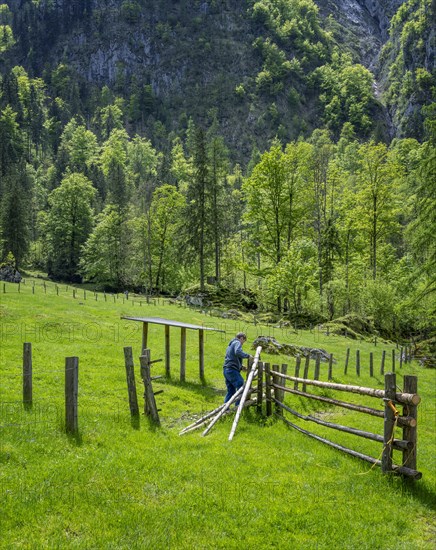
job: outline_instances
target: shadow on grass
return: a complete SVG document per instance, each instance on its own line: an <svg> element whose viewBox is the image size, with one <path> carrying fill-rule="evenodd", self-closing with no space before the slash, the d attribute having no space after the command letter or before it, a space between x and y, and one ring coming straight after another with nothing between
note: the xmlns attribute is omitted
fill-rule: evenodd
<svg viewBox="0 0 436 550"><path fill-rule="evenodd" d="M131 415L130 420L131 427L136 430L139 430L140 428L140 416L138 415Z"/></svg>
<svg viewBox="0 0 436 550"><path fill-rule="evenodd" d="M210 396L222 395L226 394L224 390L219 390L207 382L208 381L204 378L197 383L193 382L182 381L172 378L165 378L163 384L192 391L198 394Z"/></svg>
<svg viewBox="0 0 436 550"><path fill-rule="evenodd" d="M69 442L70 443L75 446L82 446L83 444L83 439L81 434L80 431L76 431L78 432L72 432L74 433L67 432L67 438Z"/></svg>
<svg viewBox="0 0 436 550"><path fill-rule="evenodd" d="M410 496L424 505L431 511L436 511L436 492L424 482L416 481L404 477L401 490L407 495Z"/></svg>

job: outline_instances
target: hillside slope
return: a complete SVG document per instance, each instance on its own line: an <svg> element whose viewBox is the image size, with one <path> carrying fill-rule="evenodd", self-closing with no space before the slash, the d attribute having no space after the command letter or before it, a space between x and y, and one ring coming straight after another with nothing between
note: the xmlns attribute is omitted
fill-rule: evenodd
<svg viewBox="0 0 436 550"><path fill-rule="evenodd" d="M372 2L360 0L319 0L316 5L310 0L215 1L203 2L140 0L83 0L72 3L65 0L50 1L8 0L15 45L6 52L3 64L5 70L18 64L23 65L32 76L43 76L53 96L66 95L74 111L85 115L92 111L98 89L106 84L125 100L131 129L158 138L163 126L166 132L184 130L189 116L201 124L210 109L216 109L222 131L231 147L237 146L242 158L249 158L252 148L277 135L286 141L304 135L325 122L323 106L319 99L319 84L313 76L315 70L330 61L333 49L350 52L354 63L361 63L375 72L379 52L387 37L388 23L401 1ZM381 106L374 103L371 117L385 126ZM69 73L69 82L59 84L59 66ZM134 99L142 94L142 102L135 111ZM77 85L76 98L70 97L74 88L71 83Z"/></svg>

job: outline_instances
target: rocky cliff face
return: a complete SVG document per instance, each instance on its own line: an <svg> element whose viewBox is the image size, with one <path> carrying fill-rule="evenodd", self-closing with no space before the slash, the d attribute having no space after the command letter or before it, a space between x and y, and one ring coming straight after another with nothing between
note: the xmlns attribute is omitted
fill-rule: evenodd
<svg viewBox="0 0 436 550"><path fill-rule="evenodd" d="M262 31L247 14L252 2L231 0L77 0L73 3L69 0L8 0L8 4L14 15L14 28L18 40L14 62L22 64L36 76L65 62L85 81L100 87L107 84L116 90L130 91L133 82L147 83L161 106L160 115L169 130L177 128L179 118L185 114L206 112L218 106L220 123L227 131L230 143L238 143L241 132L252 136L243 146L248 151L266 125L271 136L277 132L268 115L269 104L276 103L284 126L290 129L297 119L305 118L307 129L317 124L317 113L300 82L293 84L307 102L299 111L291 111L285 100L267 97L256 102L249 98L235 95L235 90L240 83L254 78L262 69L262 59L252 44ZM335 26L335 38L342 48L352 51L355 61L363 64L376 73L379 53L386 39L389 20L403 0L316 0L324 28ZM294 139L302 128L298 128L284 137Z"/></svg>

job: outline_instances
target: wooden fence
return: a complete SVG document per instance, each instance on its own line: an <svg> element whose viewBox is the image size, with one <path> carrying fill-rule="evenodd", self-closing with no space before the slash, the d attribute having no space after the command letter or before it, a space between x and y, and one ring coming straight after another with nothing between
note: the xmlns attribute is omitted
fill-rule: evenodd
<svg viewBox="0 0 436 550"><path fill-rule="evenodd" d="M395 472L418 480L423 476L416 468L417 422L417 405L421 402L417 391L417 377L405 375L403 391L397 392L395 372L385 374L385 390L328 382L288 375L283 365L281 371L276 364L271 368L270 363L264 363L266 412L267 416L274 414L291 427L315 439L351 455L380 466L384 473ZM326 421L313 415L301 414L284 402L287 393L303 398L320 402L384 419L382 435ZM375 458L335 443L304 429L285 418L285 412L303 420L315 423L328 428L378 442L382 444L381 458ZM356 394L384 400L383 410L306 392L307 386ZM393 464L393 449L402 452L402 465ZM395 438L396 427L402 428L402 439ZM262 404L258 402L262 394L258 392L257 408L261 410ZM293 382L293 387L286 387L287 381ZM301 365L297 359L296 373ZM402 407L402 411L397 410L398 406ZM259 369L259 377L263 370ZM302 390L298 389L301 383Z"/></svg>

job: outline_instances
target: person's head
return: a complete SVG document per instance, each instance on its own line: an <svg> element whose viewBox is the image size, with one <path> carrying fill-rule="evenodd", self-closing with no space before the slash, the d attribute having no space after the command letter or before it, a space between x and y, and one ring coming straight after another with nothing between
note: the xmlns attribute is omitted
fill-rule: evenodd
<svg viewBox="0 0 436 550"><path fill-rule="evenodd" d="M247 337L245 333L241 332L236 335L236 338L241 341L241 343L244 343L247 339Z"/></svg>

